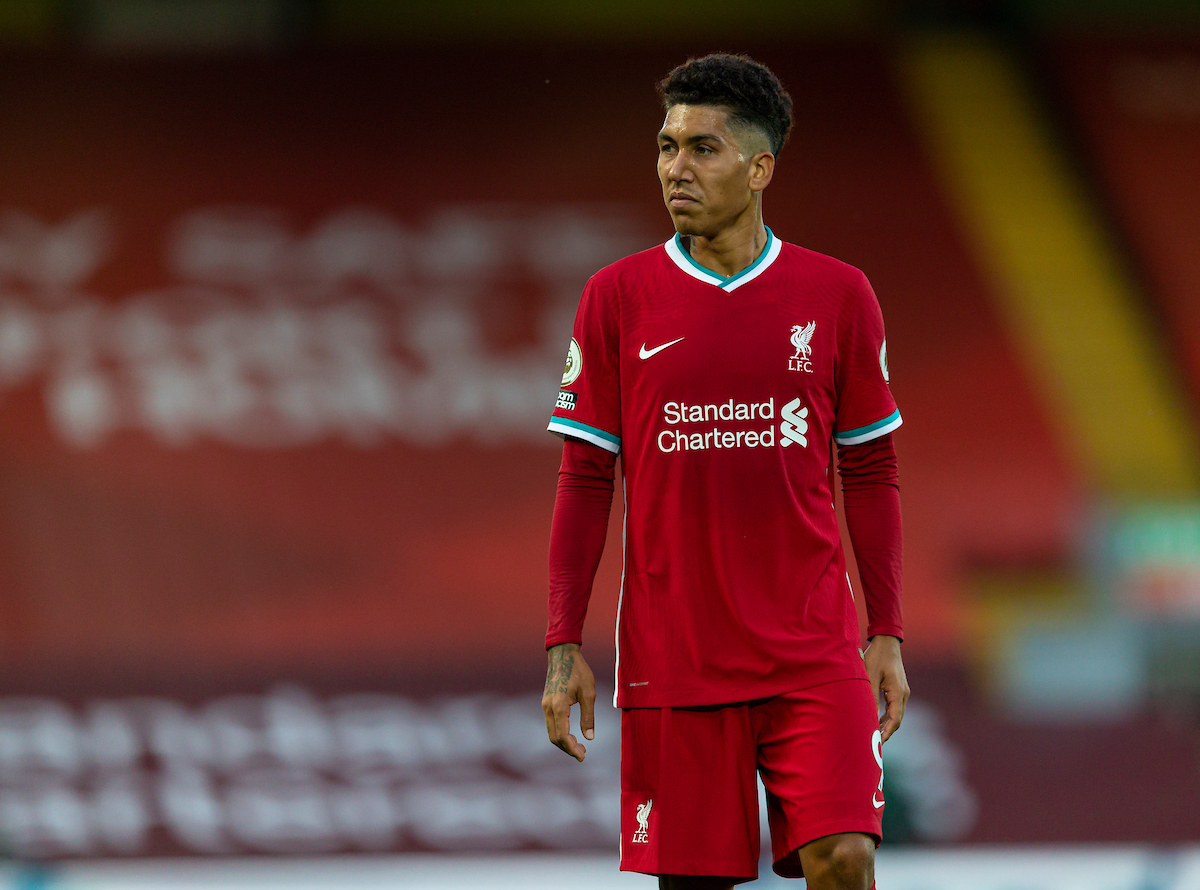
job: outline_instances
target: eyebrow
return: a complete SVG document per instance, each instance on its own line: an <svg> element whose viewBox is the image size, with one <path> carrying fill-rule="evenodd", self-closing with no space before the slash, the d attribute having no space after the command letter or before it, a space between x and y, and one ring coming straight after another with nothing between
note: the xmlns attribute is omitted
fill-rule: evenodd
<svg viewBox="0 0 1200 890"><path fill-rule="evenodd" d="M706 140L724 144L725 140L716 134L703 133L690 136L684 139L684 144L693 145ZM678 142L673 137L662 132L658 135L658 141Z"/></svg>

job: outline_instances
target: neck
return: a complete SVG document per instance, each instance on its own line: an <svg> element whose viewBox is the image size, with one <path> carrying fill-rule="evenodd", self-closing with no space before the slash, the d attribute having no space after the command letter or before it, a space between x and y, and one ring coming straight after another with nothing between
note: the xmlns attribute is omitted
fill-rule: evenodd
<svg viewBox="0 0 1200 890"><path fill-rule="evenodd" d="M760 213L755 211L714 236L694 235L687 236L687 249L692 258L702 266L724 277L731 277L752 264L759 256L767 244L767 232Z"/></svg>

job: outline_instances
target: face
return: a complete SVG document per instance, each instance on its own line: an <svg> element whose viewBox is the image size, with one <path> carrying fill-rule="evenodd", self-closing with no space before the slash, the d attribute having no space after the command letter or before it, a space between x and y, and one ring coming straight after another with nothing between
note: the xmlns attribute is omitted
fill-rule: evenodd
<svg viewBox="0 0 1200 890"><path fill-rule="evenodd" d="M745 128L730 128L727 110L720 107L678 104L669 108L659 137L658 171L665 202L679 234L712 238L749 213L754 213L754 197L769 181L774 159L767 149L765 137Z"/></svg>

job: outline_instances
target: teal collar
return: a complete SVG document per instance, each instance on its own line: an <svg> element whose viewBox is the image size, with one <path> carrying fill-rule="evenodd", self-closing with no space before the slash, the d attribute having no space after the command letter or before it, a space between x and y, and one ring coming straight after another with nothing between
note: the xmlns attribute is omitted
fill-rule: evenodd
<svg viewBox="0 0 1200 890"><path fill-rule="evenodd" d="M682 237L678 234L664 245L668 255L681 270L692 277L730 292L759 276L773 263L780 253L782 245L767 226L767 243L759 255L750 265L729 277L722 276L703 266L692 257L683 244Z"/></svg>

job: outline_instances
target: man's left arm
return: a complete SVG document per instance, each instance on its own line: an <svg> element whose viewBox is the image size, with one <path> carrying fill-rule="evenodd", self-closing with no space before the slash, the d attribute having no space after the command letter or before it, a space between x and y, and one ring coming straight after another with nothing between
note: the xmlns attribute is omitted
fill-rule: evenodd
<svg viewBox="0 0 1200 890"><path fill-rule="evenodd" d="M859 571L867 611L869 644L864 654L866 669L873 688L884 697L885 711L880 720L881 737L885 742L901 724L909 692L900 650L903 635L901 601L902 556L902 530L896 457L891 435L887 434L861 444L838 446L838 467L842 482L845 516Z"/></svg>

